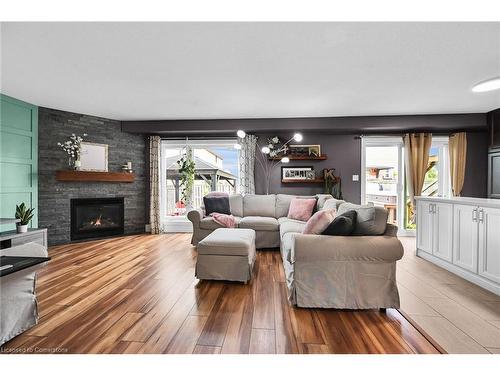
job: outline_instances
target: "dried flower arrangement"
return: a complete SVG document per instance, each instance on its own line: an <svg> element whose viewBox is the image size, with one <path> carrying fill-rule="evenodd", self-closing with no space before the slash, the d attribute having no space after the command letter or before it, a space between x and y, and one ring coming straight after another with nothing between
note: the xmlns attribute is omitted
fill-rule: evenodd
<svg viewBox="0 0 500 375"><path fill-rule="evenodd" d="M87 134L83 134L83 136L78 136L73 133L65 143L58 142L58 146L59 146L71 157L79 159L80 149L80 145L83 140L83 137L87 136Z"/></svg>

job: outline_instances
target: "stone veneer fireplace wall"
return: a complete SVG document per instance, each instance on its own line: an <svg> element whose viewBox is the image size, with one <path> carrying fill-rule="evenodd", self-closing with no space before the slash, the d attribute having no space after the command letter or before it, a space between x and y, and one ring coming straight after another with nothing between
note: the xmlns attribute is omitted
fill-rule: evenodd
<svg viewBox="0 0 500 375"><path fill-rule="evenodd" d="M144 232L146 220L146 186L147 182L146 171L146 136L121 132L121 121L112 120L40 107L39 116L39 228L48 228L48 237L49 245L61 244L70 242L71 199L78 198L99 198L124 197L124 234ZM108 144L108 171L120 171L121 165L131 160L136 180L132 183L86 182L62 182L55 179L56 170L67 168L68 160L63 151L57 146L57 142L65 141L73 133L80 135L87 133L86 141L91 142Z"/></svg>

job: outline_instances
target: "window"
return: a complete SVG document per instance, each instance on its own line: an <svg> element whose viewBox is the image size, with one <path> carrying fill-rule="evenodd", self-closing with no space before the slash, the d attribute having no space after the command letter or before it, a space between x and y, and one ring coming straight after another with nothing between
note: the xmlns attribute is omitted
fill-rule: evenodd
<svg viewBox="0 0 500 375"><path fill-rule="evenodd" d="M167 140L162 141L161 164L161 176L160 194L161 218L163 229L167 231L190 231L191 227L186 217L187 211L191 208L201 208L203 201L203 196L212 191L225 192L229 194L237 192L238 188L239 166L239 151L233 147L237 139L216 139L212 140L191 140L187 141ZM183 191L178 162L185 154L190 154L195 164L195 176L191 198L191 207L185 207L190 204L182 199Z"/></svg>
<svg viewBox="0 0 500 375"><path fill-rule="evenodd" d="M422 192L421 196L439 196L446 197L451 196L450 171L449 168L448 143L448 137L438 136L433 136L432 144L429 153L429 157L428 166L424 181ZM404 225L405 229L415 230L416 226L410 219L412 215L408 190L405 183L405 220Z"/></svg>
<svg viewBox="0 0 500 375"><path fill-rule="evenodd" d="M388 222L398 225L400 234L414 235L415 224L410 221L412 215L407 184L404 161L404 146L401 137L388 136L384 137L362 137L362 195L361 199L362 203L384 207L389 211ZM448 136L434 136L429 153L429 163L424 182L422 196L451 196L448 151Z"/></svg>

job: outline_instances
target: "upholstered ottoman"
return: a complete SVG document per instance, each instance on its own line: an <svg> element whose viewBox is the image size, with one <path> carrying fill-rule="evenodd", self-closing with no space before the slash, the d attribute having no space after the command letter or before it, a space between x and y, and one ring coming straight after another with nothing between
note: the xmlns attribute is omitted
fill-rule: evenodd
<svg viewBox="0 0 500 375"><path fill-rule="evenodd" d="M197 248L198 256L195 271L195 275L198 279L207 280L221 280L246 282L251 279L253 266L255 261L256 254L255 247L255 231L252 229L228 228L218 228L198 243Z"/></svg>

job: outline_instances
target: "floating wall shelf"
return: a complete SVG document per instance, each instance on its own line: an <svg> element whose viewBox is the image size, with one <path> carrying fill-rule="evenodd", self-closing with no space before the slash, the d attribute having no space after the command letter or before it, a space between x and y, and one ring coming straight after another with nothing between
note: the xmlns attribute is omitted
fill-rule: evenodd
<svg viewBox="0 0 500 375"><path fill-rule="evenodd" d="M301 179L292 179L282 180L282 183L294 183L292 184L301 183L306 183L313 184L320 183L324 183L324 179L320 178L315 178L317 179L307 179L309 180Z"/></svg>
<svg viewBox="0 0 500 375"><path fill-rule="evenodd" d="M291 160L327 160L327 155L313 156L300 156L282 155L284 156L274 157L270 157L269 160L281 160L281 158L286 156Z"/></svg>
<svg viewBox="0 0 500 375"><path fill-rule="evenodd" d="M60 181L85 182L111 182L130 183L134 182L135 176L133 173L115 172L102 172L86 171L64 170L57 170L56 173L56 180Z"/></svg>

